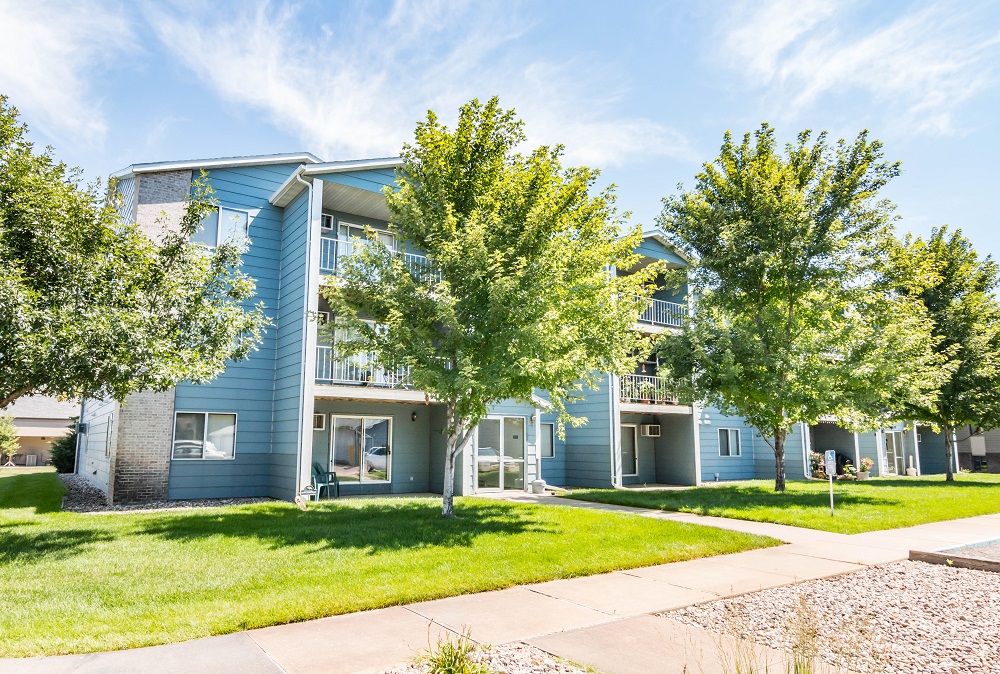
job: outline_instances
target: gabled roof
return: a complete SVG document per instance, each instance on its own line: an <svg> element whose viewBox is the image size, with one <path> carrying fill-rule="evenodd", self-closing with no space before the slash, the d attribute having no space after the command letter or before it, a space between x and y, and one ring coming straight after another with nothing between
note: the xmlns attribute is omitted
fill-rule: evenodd
<svg viewBox="0 0 1000 674"><path fill-rule="evenodd" d="M299 179L317 175L355 171L372 170L388 168L395 168L402 165L402 159L397 157L381 158L325 162L302 166L290 175L272 195L269 199L270 203L281 208L289 203L305 188Z"/></svg>
<svg viewBox="0 0 1000 674"><path fill-rule="evenodd" d="M313 154L306 152L227 157L191 160L170 161L136 164L131 165L112 174L112 178L120 179L130 177L141 173L166 171L229 168L243 166L283 164L322 164L321 160Z"/></svg>
<svg viewBox="0 0 1000 674"><path fill-rule="evenodd" d="M692 259L678 248L659 227L651 227L653 228L644 229L642 233L644 240L654 240L672 253L676 255L687 263L691 265Z"/></svg>
<svg viewBox="0 0 1000 674"><path fill-rule="evenodd" d="M68 419L74 416L79 416L80 406L78 402L60 401L52 397L36 395L19 398L10 405L4 413L15 418L46 419Z"/></svg>

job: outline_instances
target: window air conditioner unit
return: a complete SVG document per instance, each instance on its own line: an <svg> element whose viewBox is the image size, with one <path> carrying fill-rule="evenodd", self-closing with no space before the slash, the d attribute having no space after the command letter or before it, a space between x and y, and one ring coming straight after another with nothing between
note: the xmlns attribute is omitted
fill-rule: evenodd
<svg viewBox="0 0 1000 674"><path fill-rule="evenodd" d="M83 435L88 433L88 424L85 422L81 422L77 424L77 430L79 434Z"/></svg>
<svg viewBox="0 0 1000 674"><path fill-rule="evenodd" d="M321 215L321 229L324 231L332 231L334 228L334 216L325 214Z"/></svg>
<svg viewBox="0 0 1000 674"><path fill-rule="evenodd" d="M643 437L660 437L661 433L661 428L659 424L642 424L640 427L640 435Z"/></svg>

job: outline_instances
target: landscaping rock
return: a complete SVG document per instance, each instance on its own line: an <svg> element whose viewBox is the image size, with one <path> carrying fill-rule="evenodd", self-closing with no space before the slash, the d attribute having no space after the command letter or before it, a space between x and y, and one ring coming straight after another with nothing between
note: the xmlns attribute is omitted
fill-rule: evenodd
<svg viewBox="0 0 1000 674"><path fill-rule="evenodd" d="M67 489L62 508L65 511L85 513L116 512L124 511L141 512L153 512L166 510L214 507L255 503L273 500L268 498L191 499L187 500L152 501L112 505L108 505L106 494L81 476L69 474L58 474Z"/></svg>
<svg viewBox="0 0 1000 674"><path fill-rule="evenodd" d="M883 672L887 674L930 672L962 674L1000 672L1000 574L913 562L900 562L847 574L749 594L660 614L665 618L703 627L721 634L739 635L769 647L790 651L795 642L809 641L821 661L856 672Z"/></svg>

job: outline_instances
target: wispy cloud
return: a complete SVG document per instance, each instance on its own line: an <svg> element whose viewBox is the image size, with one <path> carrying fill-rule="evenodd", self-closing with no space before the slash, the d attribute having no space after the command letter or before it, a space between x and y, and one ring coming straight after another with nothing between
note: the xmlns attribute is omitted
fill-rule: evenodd
<svg viewBox="0 0 1000 674"><path fill-rule="evenodd" d="M1000 32L981 17L974 6L957 7L951 3L931 4L893 14L889 20L859 16L863 9L855 3L836 4L817 0L773 0L743 4L724 25L722 42L728 65L740 72L748 85L763 89L779 116L792 117L812 108L829 103L837 93L854 98L864 94L881 107L897 127L913 133L949 134L961 130L959 115L962 103L997 83L997 58L1000 53Z"/></svg>
<svg viewBox="0 0 1000 674"><path fill-rule="evenodd" d="M532 143L564 143L571 161L606 165L648 155L688 156L688 142L679 132L652 120L622 112L627 104L627 84L609 91L607 81L623 79L620 72L608 77L608 67L586 62L560 62L544 57L524 39L531 26L514 4L482 5L443 1L418 3L399 1L387 12L377 15L372 5L351 5L350 18L319 27L308 25L306 12L295 6L270 6L206 16L204 4L189 12L175 6L169 12L158 6L148 7L149 22L164 45L209 87L228 101L259 109L272 123L297 135L307 147L330 158L393 155L410 136L415 121L432 108L447 119L465 100L499 94L505 106L514 106L526 122Z"/></svg>
<svg viewBox="0 0 1000 674"><path fill-rule="evenodd" d="M102 2L85 0L69 3L23 2L19 0L0 0L0 24L3 34L0 40L0 90L11 98L12 103L31 116L34 125L50 137L81 146L98 146L105 138L107 125L100 97L92 90L92 84L98 77L100 69L109 65L125 50L133 48L134 40L129 21L118 11Z"/></svg>

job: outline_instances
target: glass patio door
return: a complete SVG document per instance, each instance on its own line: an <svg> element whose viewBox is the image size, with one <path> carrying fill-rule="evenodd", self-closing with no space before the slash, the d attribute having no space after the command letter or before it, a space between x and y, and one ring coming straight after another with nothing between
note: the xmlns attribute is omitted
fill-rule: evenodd
<svg viewBox="0 0 1000 674"><path fill-rule="evenodd" d="M897 431L885 432L885 453L886 471L888 474L901 475L905 474L905 459L902 433Z"/></svg>
<svg viewBox="0 0 1000 674"><path fill-rule="evenodd" d="M523 417L484 418L478 426L476 449L476 477L477 491L497 491L507 489L524 489L525 479L525 440L524 436L525 422Z"/></svg>

